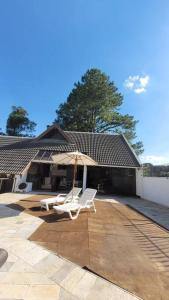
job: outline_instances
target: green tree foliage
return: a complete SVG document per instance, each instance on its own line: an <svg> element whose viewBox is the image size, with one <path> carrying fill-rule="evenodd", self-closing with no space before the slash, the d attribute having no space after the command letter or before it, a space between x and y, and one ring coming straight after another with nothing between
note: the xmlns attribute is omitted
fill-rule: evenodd
<svg viewBox="0 0 169 300"><path fill-rule="evenodd" d="M5 134L2 130L2 128L0 128L0 136L5 135Z"/></svg>
<svg viewBox="0 0 169 300"><path fill-rule="evenodd" d="M22 107L20 107L12 106L12 111L9 115L7 121L6 129L6 133L9 135L16 136L32 136L33 132L35 131L36 123L32 121L29 120L28 116L28 112Z"/></svg>
<svg viewBox="0 0 169 300"><path fill-rule="evenodd" d="M135 141L136 137L135 129L137 122L134 117L127 114L123 115L119 110L123 102L123 96L119 93L117 88L107 75L98 69L90 69L82 76L81 81L74 84L74 87L68 97L66 102L60 105L58 110L56 110L57 117L54 122L58 123L63 129L67 130L95 132L105 133L106 132L123 133L134 148L137 154L141 154L143 151L143 145L141 141L133 143Z"/></svg>
<svg viewBox="0 0 169 300"><path fill-rule="evenodd" d="M2 130L0 127L0 136L5 136L6 135Z"/></svg>

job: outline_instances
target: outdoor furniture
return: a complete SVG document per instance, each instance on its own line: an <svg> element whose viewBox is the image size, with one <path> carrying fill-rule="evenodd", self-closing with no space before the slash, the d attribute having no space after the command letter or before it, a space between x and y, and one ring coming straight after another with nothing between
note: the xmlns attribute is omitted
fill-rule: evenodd
<svg viewBox="0 0 169 300"><path fill-rule="evenodd" d="M8 254L6 250L1 248L0 249L0 267L5 263L8 257Z"/></svg>
<svg viewBox="0 0 169 300"><path fill-rule="evenodd" d="M44 208L48 211L49 209L49 205L53 205L57 203L59 203L59 204L63 202L65 203L77 200L78 198L79 193L80 195L81 189L82 188L74 188L67 194L59 194L55 197L45 199L41 200L40 201L41 209Z"/></svg>
<svg viewBox="0 0 169 300"><path fill-rule="evenodd" d="M67 203L57 206L53 206L53 207L56 211L64 213L65 212L67 212L72 220L77 219L77 218L79 214L81 209L88 208L89 210L92 206L94 210L95 213L96 211L96 209L94 203L94 199L97 192L97 190L93 189L91 189L87 188L83 193L79 199L78 202L74 203L73 202ZM74 216L73 217L72 212L76 212Z"/></svg>

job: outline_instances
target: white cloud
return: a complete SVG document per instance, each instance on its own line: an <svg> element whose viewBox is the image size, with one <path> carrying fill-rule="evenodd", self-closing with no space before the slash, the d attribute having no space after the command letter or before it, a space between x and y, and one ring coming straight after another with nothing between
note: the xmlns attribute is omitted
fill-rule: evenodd
<svg viewBox="0 0 169 300"><path fill-rule="evenodd" d="M150 77L148 75L142 76L137 75L131 76L131 75L125 80L124 84L125 88L133 91L137 94L142 94L140 93L146 92L148 84L149 84Z"/></svg>
<svg viewBox="0 0 169 300"><path fill-rule="evenodd" d="M140 94L146 91L146 90L143 86L142 88L138 88L134 89L134 91L136 94Z"/></svg>
<svg viewBox="0 0 169 300"><path fill-rule="evenodd" d="M142 156L140 157L143 164L144 163L150 163L154 165L167 165L165 164L169 165L169 157L154 155L145 155L147 156Z"/></svg>
<svg viewBox="0 0 169 300"><path fill-rule="evenodd" d="M150 79L148 75L147 75L143 77L140 77L140 80L139 78L140 82L141 86L142 84L142 87L146 87L148 85L149 81L149 79Z"/></svg>
<svg viewBox="0 0 169 300"><path fill-rule="evenodd" d="M125 83L126 88L132 89L134 85L134 82L128 81L127 83L126 81L126 85Z"/></svg>

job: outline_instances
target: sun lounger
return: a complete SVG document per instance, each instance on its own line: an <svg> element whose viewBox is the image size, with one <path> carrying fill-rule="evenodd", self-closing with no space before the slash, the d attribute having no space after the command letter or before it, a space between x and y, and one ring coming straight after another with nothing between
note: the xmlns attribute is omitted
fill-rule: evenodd
<svg viewBox="0 0 169 300"><path fill-rule="evenodd" d="M96 211L96 209L94 203L94 199L97 192L97 190L93 189L91 189L87 188L83 193L79 199L78 202L74 203L73 202L67 203L57 206L53 206L53 207L56 211L64 213L65 212L67 212L72 220L77 219L77 218L79 214L81 209L88 208L89 210L92 206L94 210L95 213ZM72 212L75 212L75 214L73 217Z"/></svg>
<svg viewBox="0 0 169 300"><path fill-rule="evenodd" d="M40 201L41 208L45 208L48 212L49 208L49 205L53 205L58 203L59 204L63 202L64 203L70 202L73 201L77 201L79 195L81 191L81 188L75 188L77 187L73 188L68 194L59 194L55 197L45 199L41 200Z"/></svg>

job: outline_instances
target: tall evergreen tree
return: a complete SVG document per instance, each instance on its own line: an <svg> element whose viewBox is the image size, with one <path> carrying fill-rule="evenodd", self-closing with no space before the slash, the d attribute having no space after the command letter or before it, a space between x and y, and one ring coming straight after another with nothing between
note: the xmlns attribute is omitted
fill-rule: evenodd
<svg viewBox="0 0 169 300"><path fill-rule="evenodd" d="M123 133L134 148L137 154L141 154L143 151L143 146L142 142L134 142L136 138L136 134L135 129L137 122L134 117L127 114L123 115L120 111L121 106L123 103L123 96L118 90L113 81L110 80L109 76L97 69L90 69L82 76L81 80L74 84L74 87L70 93L65 103L61 104L56 111L57 117L54 122L57 122L63 129L67 130L95 132L105 133L106 132Z"/></svg>
<svg viewBox="0 0 169 300"><path fill-rule="evenodd" d="M17 136L32 136L33 132L35 131L36 123L32 121L29 120L28 116L28 112L22 107L20 107L12 106L12 111L9 115L7 121L6 128L6 132L8 135Z"/></svg>

